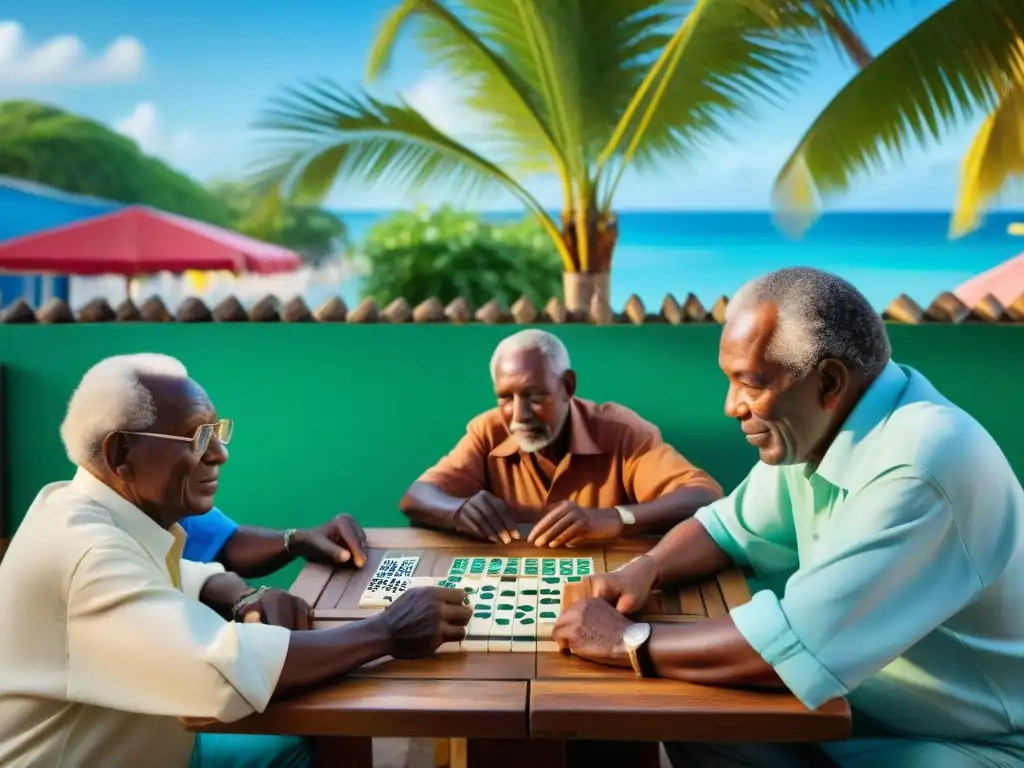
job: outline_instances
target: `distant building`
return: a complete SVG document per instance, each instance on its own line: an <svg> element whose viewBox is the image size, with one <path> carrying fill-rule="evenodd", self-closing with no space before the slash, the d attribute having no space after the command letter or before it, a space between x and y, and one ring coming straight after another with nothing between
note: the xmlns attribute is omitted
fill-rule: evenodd
<svg viewBox="0 0 1024 768"><path fill-rule="evenodd" d="M123 208L123 204L83 195L69 193L41 184L0 175L0 242L70 224ZM55 296L69 301L69 281L66 275L26 275L0 274L0 309L22 298L37 307Z"/></svg>

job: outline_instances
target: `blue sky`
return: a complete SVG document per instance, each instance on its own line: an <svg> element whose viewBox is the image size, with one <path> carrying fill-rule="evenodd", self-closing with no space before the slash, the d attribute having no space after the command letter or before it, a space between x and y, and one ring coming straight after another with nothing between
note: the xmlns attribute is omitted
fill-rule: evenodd
<svg viewBox="0 0 1024 768"><path fill-rule="evenodd" d="M144 148L200 179L241 174L254 153L250 124L268 97L283 85L326 75L344 84L360 85L369 43L393 0L378 0L290 5L268 0L222 0L212 3L184 0L169 6L132 0L100 0L85 4L63 0L40 3L15 0L3 4L7 25L0 23L0 98L34 98L97 118L135 137ZM766 109L757 124L744 130L742 141L713 148L688 166L670 167L657 177L629 177L619 189L619 209L729 208L766 209L775 172L810 122L853 71L832 52L826 51L806 89L783 110ZM948 209L955 198L959 158L970 140L968 133L949 139L940 147L911 155L903 165L858 185L851 193L831 203L829 209ZM458 125L468 118L458 107L457 93L440 74L428 71L414 41L403 40L382 94L401 92L441 125ZM877 52L942 5L945 0L902 0L900 10L864 17L858 26L871 48ZM333 192L328 203L348 210L377 210L441 201L437 195L415 200L392 188L340 188ZM541 180L529 186L545 204L554 207L560 200L556 186ZM484 202L487 208L511 208L509 201L498 198ZM105 49L115 43L114 56L102 62Z"/></svg>

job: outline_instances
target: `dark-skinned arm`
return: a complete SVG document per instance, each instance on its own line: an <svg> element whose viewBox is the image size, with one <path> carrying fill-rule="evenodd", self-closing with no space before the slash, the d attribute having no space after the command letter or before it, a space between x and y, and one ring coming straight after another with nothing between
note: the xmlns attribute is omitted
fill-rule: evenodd
<svg viewBox="0 0 1024 768"><path fill-rule="evenodd" d="M454 530L456 513L466 500L487 488L486 473L486 457L491 449L475 420L470 422L464 435L450 452L418 478L405 493L400 502L400 510L415 524L439 530Z"/></svg>
<svg viewBox="0 0 1024 768"><path fill-rule="evenodd" d="M723 616L690 626L654 624L648 647L652 664L658 676L697 684L727 687L758 687L776 689L785 688L780 678L739 632L730 616ZM716 542L699 520L691 519L676 526L648 553L636 559L628 568L630 582L651 585L651 589L665 588L674 584L698 581L715 575L733 566L735 562Z"/></svg>
<svg viewBox="0 0 1024 768"><path fill-rule="evenodd" d="M636 523L624 528L623 535L628 536L659 534L669 531L680 522L690 519L699 509L722 497L721 490L701 485L696 485L676 489L656 499L643 503L619 505L634 515Z"/></svg>
<svg viewBox="0 0 1024 768"><path fill-rule="evenodd" d="M242 596L251 591L251 587L238 574L226 572L210 576L203 585L199 597L200 601L209 607L225 619L231 620L233 607Z"/></svg>
<svg viewBox="0 0 1024 768"><path fill-rule="evenodd" d="M785 685L774 670L750 645L739 631L730 616L724 616L689 625L653 624L648 647L652 665L658 676L708 686L786 689Z"/></svg>
<svg viewBox="0 0 1024 768"><path fill-rule="evenodd" d="M653 588L658 589L681 583L688 583L711 577L735 565L734 560L718 545L698 519L691 519L677 525L656 544L637 564L649 561L654 569L655 578Z"/></svg>
<svg viewBox="0 0 1024 768"><path fill-rule="evenodd" d="M245 578L259 578L273 573L291 563L296 557L285 548L284 531L251 526L239 526L227 540L217 557L217 561L223 564L226 570L237 574Z"/></svg>
<svg viewBox="0 0 1024 768"><path fill-rule="evenodd" d="M393 641L391 633L381 614L373 617L335 628L292 633L283 667L272 697L274 701L286 697L341 676L367 663L391 654Z"/></svg>
<svg viewBox="0 0 1024 768"><path fill-rule="evenodd" d="M651 425L647 430L632 430L625 433L620 449L623 456L623 484L633 503L620 505L634 515L636 522L622 531L625 536L665 533L678 523L690 519L700 509L723 497L723 488L705 472L692 464L670 445L662 441L660 433Z"/></svg>
<svg viewBox="0 0 1024 768"><path fill-rule="evenodd" d="M401 500L400 509L414 524L438 530L454 530L454 519L457 512L468 497L459 497L453 496L431 483L417 481L410 487Z"/></svg>

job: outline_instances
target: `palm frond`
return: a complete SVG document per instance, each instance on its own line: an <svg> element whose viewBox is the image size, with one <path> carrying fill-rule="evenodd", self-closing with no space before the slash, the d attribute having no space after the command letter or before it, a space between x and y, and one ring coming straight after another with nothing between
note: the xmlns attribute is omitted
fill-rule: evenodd
<svg viewBox="0 0 1024 768"><path fill-rule="evenodd" d="M386 103L367 94L349 94L333 83L325 81L288 89L273 101L254 127L274 134L284 140L273 150L274 161L264 166L265 170L272 166L287 168L289 175L277 175L287 195L320 202L338 178L366 185L381 183L410 185L413 192L433 183L444 186L456 194L473 195L482 194L502 186L504 174L500 169L436 129L421 113L405 103ZM287 146L289 151L281 153L280 146Z"/></svg>
<svg viewBox="0 0 1024 768"><path fill-rule="evenodd" d="M461 76L453 79L456 85L465 88L472 84L471 91L485 86L493 99L499 96L507 109L515 114L519 131L529 135L527 145L532 148L532 162L546 169L564 170L565 161L561 148L557 146L553 129L533 87L479 33L472 23L472 9L459 2L447 3L437 0L405 0L384 23L372 48L368 72L371 79L375 79L382 74L390 60L391 52L403 27L412 22L419 22L420 40L434 41L433 50L434 63L447 61L455 71L462 67ZM482 73L486 73L488 82L481 85ZM514 157L522 152L502 152ZM499 144L492 139L488 143L492 146Z"/></svg>
<svg viewBox="0 0 1024 768"><path fill-rule="evenodd" d="M796 235L811 224L824 197L848 189L855 176L884 168L889 162L901 160L910 145L925 145L947 134L981 111L988 112L997 106L1001 86L1019 65L1018 47L1024 27L1024 4L1017 0L952 0L875 58L838 93L811 126L781 170L774 191L775 204Z"/></svg>
<svg viewBox="0 0 1024 768"><path fill-rule="evenodd" d="M674 18L664 0L620 0L598 3L581 0L548 3L543 0L463 0L457 4L460 17L533 93L524 112L523 101L511 97L500 73L443 25L429 24L423 29L422 42L433 64L466 89L466 106L487 116L508 156L522 160L516 166L517 171L542 172L553 170L549 155L538 154L535 123L538 119L556 138L557 152L568 161L570 153L583 153L584 165L591 164L644 75L649 62L666 38L663 30Z"/></svg>
<svg viewBox="0 0 1024 768"><path fill-rule="evenodd" d="M441 131L407 102L387 103L364 92L349 93L329 80L287 89L272 101L254 127L267 133L273 147L255 167L251 182L266 195L278 195L308 204L321 202L338 178L366 186L384 184L415 192L427 187L449 189L454 196L472 200L501 189L512 193L539 219L549 234L558 235L557 227L532 195L499 166Z"/></svg>
<svg viewBox="0 0 1024 768"><path fill-rule="evenodd" d="M1024 77L1005 89L997 107L984 121L963 161L959 194L951 222L950 235L955 238L971 232L980 225L982 211L988 202L998 194L1012 178L1024 176Z"/></svg>
<svg viewBox="0 0 1024 768"><path fill-rule="evenodd" d="M409 21L422 7L420 0L403 0L387 16L381 26L375 39L371 45L367 67L367 80L371 83L384 75L390 66L392 56L399 34Z"/></svg>
<svg viewBox="0 0 1024 768"><path fill-rule="evenodd" d="M811 43L781 26L777 17L766 14L763 8L734 0L698 0L672 36L665 38L663 55L653 64L602 154L601 165L614 175L606 186L603 207L607 207L627 164L633 163L639 170L649 170L663 164L666 159L681 160L713 139L727 136L726 126L740 118L751 118L761 103L783 100L807 70Z"/></svg>
<svg viewBox="0 0 1024 768"><path fill-rule="evenodd" d="M896 0L745 0L750 8L781 30L800 33L808 38L825 37L858 68L866 66L873 56L855 30L855 20L860 15L886 9L896 5Z"/></svg>

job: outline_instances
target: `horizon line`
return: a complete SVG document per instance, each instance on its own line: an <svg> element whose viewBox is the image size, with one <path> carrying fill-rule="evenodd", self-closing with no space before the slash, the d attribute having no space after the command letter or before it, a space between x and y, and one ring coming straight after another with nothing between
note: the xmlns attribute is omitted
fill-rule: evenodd
<svg viewBox="0 0 1024 768"><path fill-rule="evenodd" d="M633 214L760 214L777 215L772 209L737 208L625 208L615 210L616 215ZM819 220L831 215L842 214L868 215L937 214L952 216L954 212L948 209L934 208L871 209L851 208L827 211L816 215ZM389 214L414 212L422 206L410 206L390 208L351 208L324 205L323 209L340 213L357 214ZM521 209L480 209L451 206L454 210L464 213L483 215L492 214L519 214L529 216L531 212ZM988 211L984 216L1024 216L1024 208ZM552 215L560 215L558 208L546 212ZM426 206L430 210L435 210L446 204L440 204L436 206Z"/></svg>

